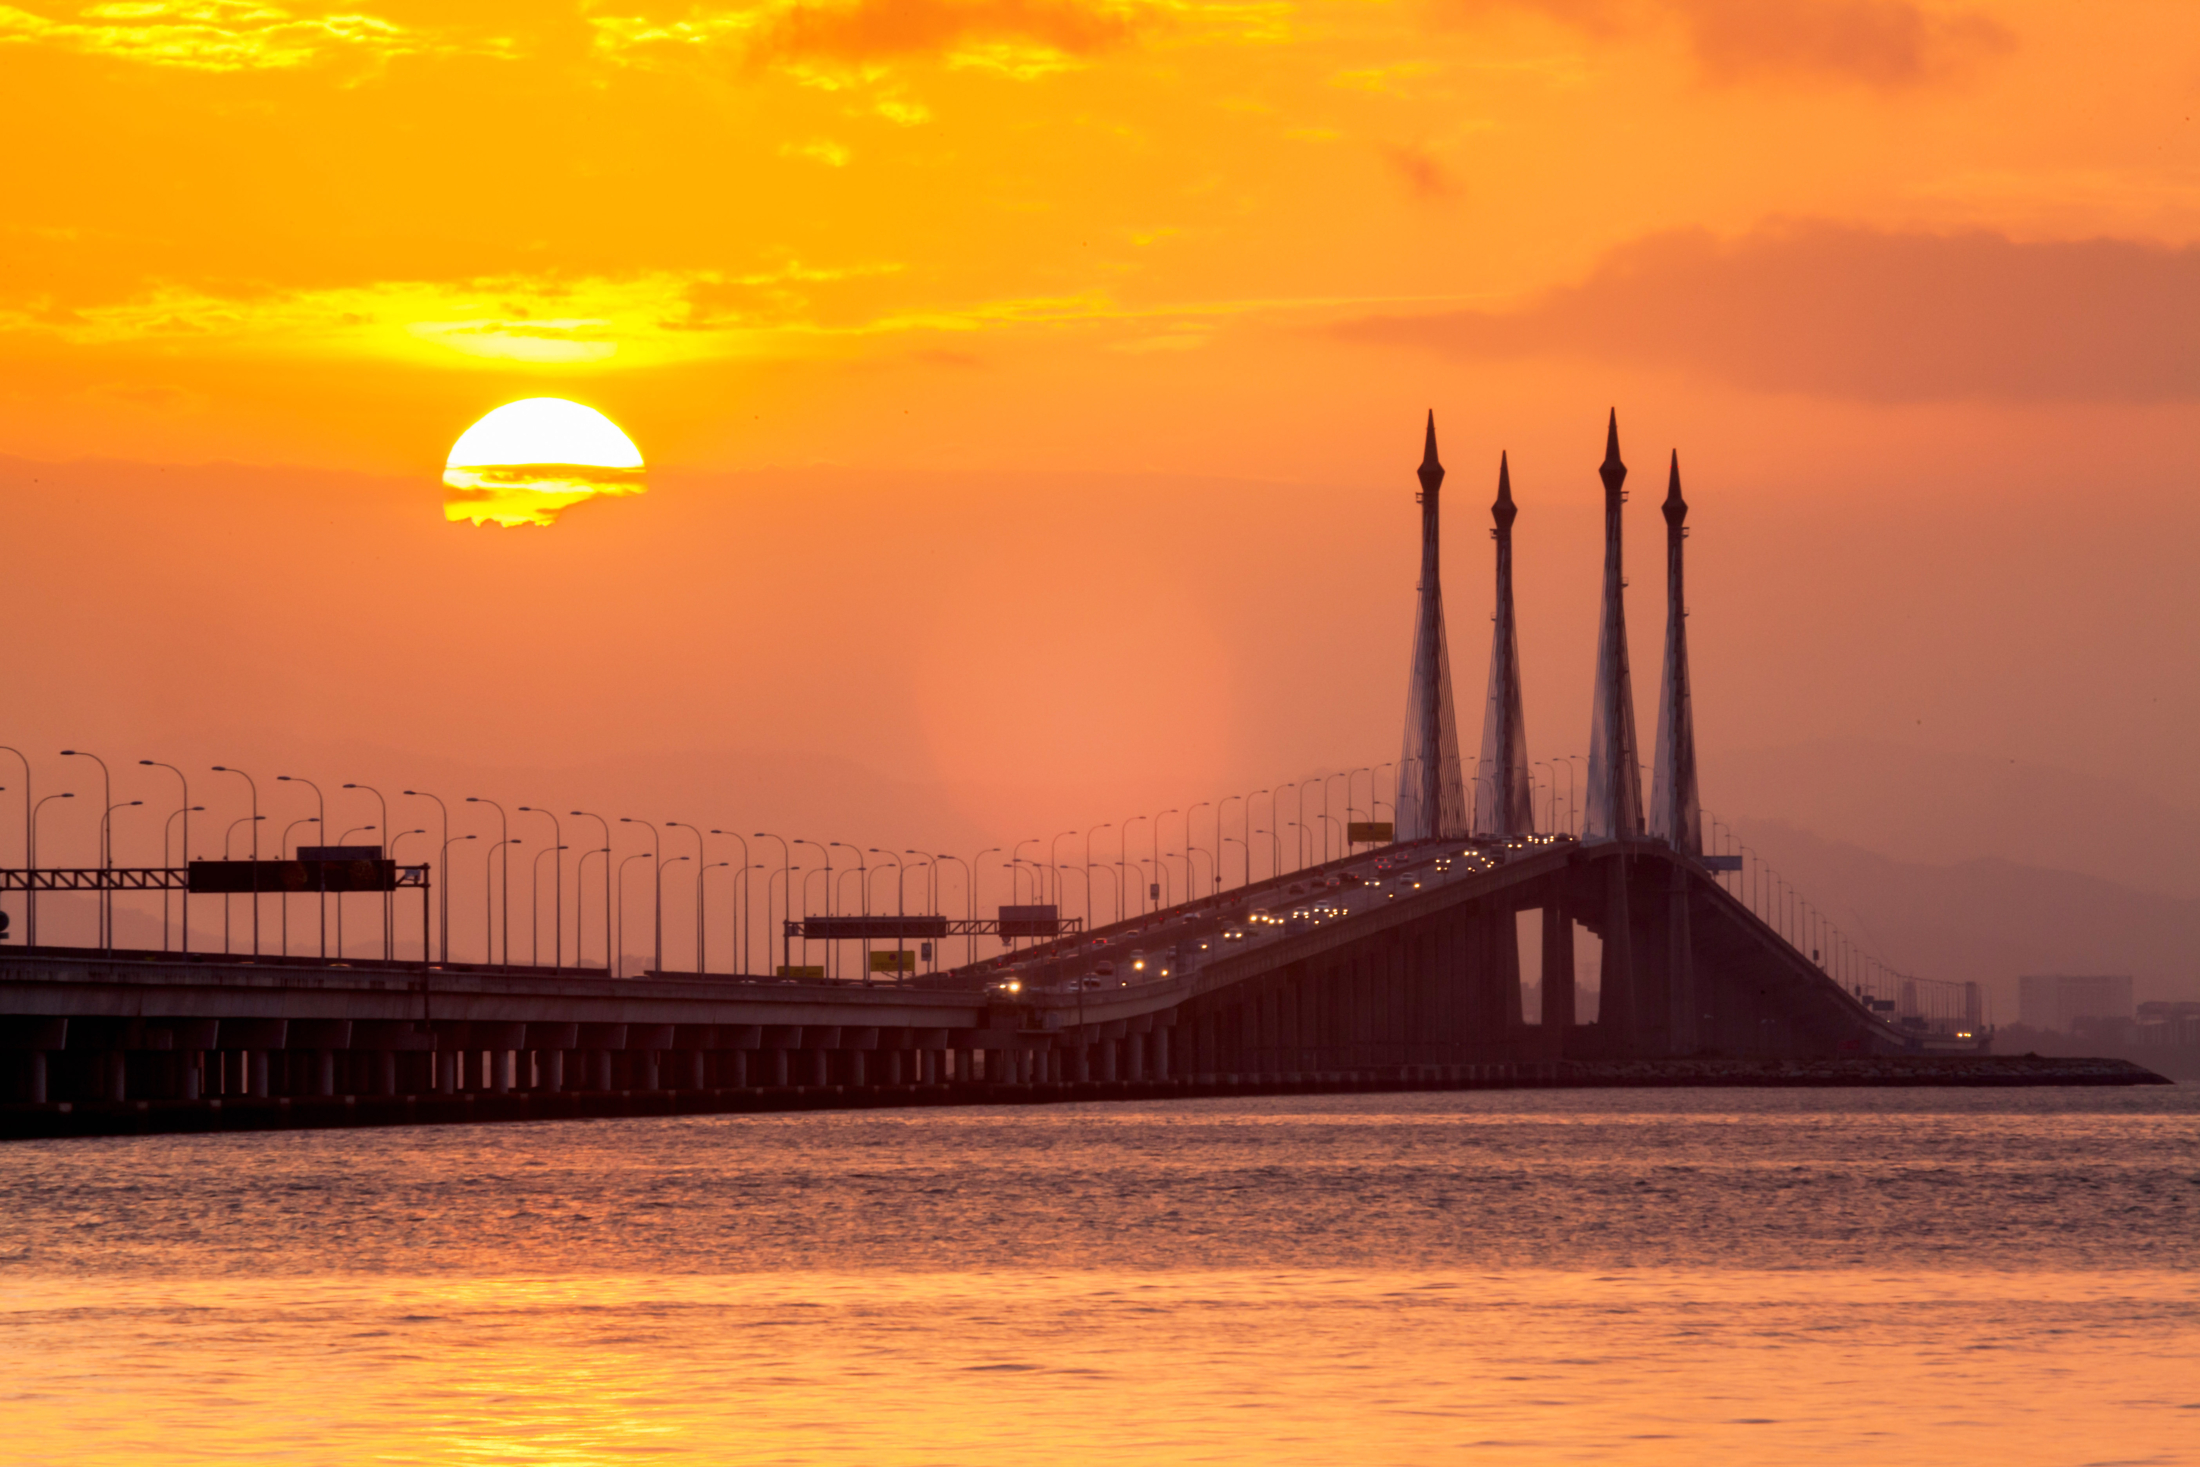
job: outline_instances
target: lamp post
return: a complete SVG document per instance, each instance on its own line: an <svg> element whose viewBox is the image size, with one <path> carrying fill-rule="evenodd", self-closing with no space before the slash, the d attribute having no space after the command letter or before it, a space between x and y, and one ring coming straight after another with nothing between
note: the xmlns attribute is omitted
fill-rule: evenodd
<svg viewBox="0 0 2200 1467"><path fill-rule="evenodd" d="M1241 858L1245 864L1247 879L1246 885L1250 886L1250 848L1248 843L1244 838L1222 835L1219 844L1238 843L1241 847Z"/></svg>
<svg viewBox="0 0 2200 1467"><path fill-rule="evenodd" d="M1190 852L1195 849L1192 834L1193 815L1196 810L1203 807L1211 807L1213 802L1202 800L1186 810L1184 818L1185 822L1185 842L1187 853L1187 901L1195 896L1194 873L1190 863ZM1216 873L1211 873L1211 884L1210 896L1214 895Z"/></svg>
<svg viewBox="0 0 2200 1467"><path fill-rule="evenodd" d="M625 869L633 861L647 858L655 861L655 851L630 854L619 861L617 871L618 898L617 903L617 939L619 971L618 976L623 976L624 957L623 926L625 907L624 894Z"/></svg>
<svg viewBox="0 0 2200 1467"><path fill-rule="evenodd" d="M279 782L300 782L315 792L320 828L325 839L326 826L325 813L325 799L317 784L309 779L283 775L277 777ZM325 961L327 957L327 901L325 867L321 882L320 903L320 956ZM287 896L284 903L287 909Z"/></svg>
<svg viewBox="0 0 2200 1467"><path fill-rule="evenodd" d="M1583 756L1569 754L1562 757L1566 765L1568 774L1568 833L1579 835L1579 808L1575 795L1577 786L1574 766L1577 761L1585 763Z"/></svg>
<svg viewBox="0 0 2200 1467"><path fill-rule="evenodd" d="M566 848L561 844L554 844L538 852L532 864L530 887L530 967L539 967L539 891L540 863L544 855L556 855ZM341 908L339 904L339 920L341 920ZM554 911L554 922L558 919Z"/></svg>
<svg viewBox="0 0 2200 1467"><path fill-rule="evenodd" d="M388 961L394 958L393 892L386 890L382 892L384 960ZM361 790L374 795L377 800L381 818L381 827L386 834L390 829L386 799L378 788L354 782L343 784L344 789ZM339 930L341 933L341 902L339 898ZM341 949L341 936L339 936L339 949Z"/></svg>
<svg viewBox="0 0 2200 1467"><path fill-rule="evenodd" d="M708 870L734 866L732 862L721 861L714 863L708 863L699 867L697 878L698 904L702 903L705 893L704 880ZM708 934L699 921L698 927L697 972L700 977L707 972L704 944ZM735 881L745 876L746 868L735 873ZM735 896L735 908L738 913L738 889Z"/></svg>
<svg viewBox="0 0 2200 1467"><path fill-rule="evenodd" d="M100 835L103 849L108 852L108 859L103 862L103 871L111 869L112 835L112 815L117 809L142 806L142 800L110 803L103 815ZM113 930L111 893L103 892L102 897L106 901L105 928L103 942L104 949L111 957L113 946Z"/></svg>
<svg viewBox="0 0 2200 1467"><path fill-rule="evenodd" d="M477 839L474 834L454 836L445 835L438 848L438 869L442 875L445 888L444 915L439 945L439 962L447 967L449 963L448 891L451 884L449 850L452 844Z"/></svg>
<svg viewBox="0 0 2200 1467"><path fill-rule="evenodd" d="M486 850L484 868L485 948L483 966L487 968L497 962L494 939L497 935L497 904L493 899L495 892L490 883L490 864L501 855L503 859L501 872L505 896L502 965L504 971L509 969L508 914L509 846L522 843L521 839L501 836Z"/></svg>
<svg viewBox="0 0 2200 1467"><path fill-rule="evenodd" d="M1234 799L1244 801L1245 795L1225 795L1216 805L1216 844L1219 853L1228 838L1223 834L1224 814L1228 803ZM1246 874L1248 884L1250 878L1248 853L1248 864Z"/></svg>
<svg viewBox="0 0 2200 1467"><path fill-rule="evenodd" d="M687 828L694 834L697 840L695 894L695 912L696 934L695 941L696 971L699 976L704 970L702 956L705 947L703 890L702 879L703 864L708 858L703 832L690 823L674 820L663 822L667 828Z"/></svg>
<svg viewBox="0 0 2200 1467"><path fill-rule="evenodd" d="M1271 793L1269 789L1265 788L1249 792L1240 797L1242 802L1241 815L1241 831L1245 838L1241 841L1244 851L1246 865L1245 876L1245 886L1250 887L1253 881L1250 865L1250 836L1253 832L1250 827L1251 811L1250 802L1253 797ZM1273 800L1271 795L1271 803L1273 808Z"/></svg>
<svg viewBox="0 0 2200 1467"><path fill-rule="evenodd" d="M792 838L791 844L809 844L820 851L825 875L826 901L826 916L832 916L832 883L830 853L826 847L805 838ZM787 914L790 921L792 907L797 904L797 897L791 885L787 894ZM806 873L799 904L804 905L806 918L808 877ZM827 947L827 968L830 969L834 949ZM807 962L809 938L805 931L805 967Z"/></svg>
<svg viewBox="0 0 2200 1467"><path fill-rule="evenodd" d="M111 921L111 893L104 889L104 882L96 901L100 945L103 949L111 947L109 932ZM87 751L62 750L62 757L84 757L93 759L100 767L102 774L102 808L111 810L112 802L110 772L103 758ZM110 867L110 858L106 818L103 814L98 833L98 864L103 873Z"/></svg>
<svg viewBox="0 0 2200 1467"><path fill-rule="evenodd" d="M24 858L29 888L25 894L26 946L36 946L35 860L32 855L32 773L27 756L13 746L0 746L0 750L15 755L24 767L24 781L23 786L25 821Z"/></svg>
<svg viewBox="0 0 2200 1467"><path fill-rule="evenodd" d="M880 848L868 848L871 854L879 854L894 864L897 880L897 920L904 924L906 920L906 903L905 868L899 857ZM905 950L906 934L897 930L895 980L898 985L901 981L902 966L899 957ZM869 983L869 966L867 961L865 981ZM865 884L868 893L868 878L866 873Z"/></svg>
<svg viewBox="0 0 2200 1467"><path fill-rule="evenodd" d="M1119 827L1119 855L1118 862L1120 890L1124 892L1127 900L1128 885L1127 881L1129 828L1132 824L1150 818L1143 815L1134 815L1123 820ZM1141 902L1141 914L1145 911L1143 896Z"/></svg>
<svg viewBox="0 0 2200 1467"><path fill-rule="evenodd" d="M982 876L982 859L984 855L1001 853L1001 848L995 847L978 851L970 862L970 885L973 925L981 905L979 901L979 887ZM973 930L970 947L970 961L975 966L975 931Z"/></svg>
<svg viewBox="0 0 2200 1467"><path fill-rule="evenodd" d="M251 814L253 841L250 858L254 863L254 875L252 887L252 953L256 958L259 953L259 911L257 827L260 817L257 805L256 781L245 771L224 766L212 766L213 772L230 772L245 778L251 791ZM228 903L225 896L225 953L227 949Z"/></svg>
<svg viewBox="0 0 2200 1467"><path fill-rule="evenodd" d="M1058 909L1062 902L1059 873L1060 869L1059 841L1066 836L1073 837L1080 833L1075 830L1068 830L1057 834L1050 842L1050 868L1055 874L1055 898ZM1086 914L1089 926L1090 913L1089 909Z"/></svg>
<svg viewBox="0 0 2200 1467"><path fill-rule="evenodd" d="M184 850L184 865L187 872L189 863L188 848L188 813L203 812L204 806L185 806L169 815L164 826L163 857L165 862L174 824L180 816L185 822L186 830ZM187 956L189 952L188 917L188 886L182 893L183 901L182 940L180 952ZM163 909L163 952L167 951L168 936L167 919L167 905L164 898Z"/></svg>
<svg viewBox="0 0 2200 1467"><path fill-rule="evenodd" d="M661 833L653 822L632 817L620 817L620 823L634 824L648 830L652 843L650 853L653 859L654 885L654 914L653 971L663 972L662 939L662 870L664 863L661 850ZM623 924L623 894L622 890L622 918Z"/></svg>
<svg viewBox="0 0 2200 1467"><path fill-rule="evenodd" d="M278 843L278 859L286 862L290 859L291 845L291 832L300 824L318 824L318 817L302 817L287 824ZM279 908L282 916L279 924L281 955L288 958L287 912L289 891L287 887L279 895Z"/></svg>
<svg viewBox="0 0 2200 1467"><path fill-rule="evenodd" d="M1153 843L1153 862L1157 872L1163 872L1163 856L1159 849L1160 831L1160 822L1168 813L1182 813L1173 806L1156 814L1149 823L1151 836ZM1164 888L1166 891L1165 874L1164 874ZM1189 857L1187 863L1189 870Z"/></svg>
<svg viewBox="0 0 2200 1467"><path fill-rule="evenodd" d="M827 843L829 847L849 850L855 858L860 879L859 888L861 895L861 915L868 916L868 873L859 848L841 842L833 841ZM862 981L869 983L868 963L870 948L869 938L865 936L858 945L863 959ZM833 881L828 877L828 908L830 912L834 888Z"/></svg>
<svg viewBox="0 0 2200 1467"><path fill-rule="evenodd" d="M749 849L745 838L734 832L713 828L712 833L735 839L741 846L742 854L739 866L741 877L733 897L733 915L737 938L738 956L737 973L746 974L749 943L749 929L752 924L752 903L748 896L749 879L747 873L751 866Z"/></svg>
<svg viewBox="0 0 2200 1467"><path fill-rule="evenodd" d="M604 892L606 959L607 977L614 976L612 879L611 858L613 844L608 820L601 815L576 809L569 812L572 817L597 819L604 832L605 877ZM580 923L577 912L576 925L576 965L581 964ZM576 871L576 901L580 899L580 872Z"/></svg>
<svg viewBox="0 0 2200 1467"><path fill-rule="evenodd" d="M975 953L976 943L975 925L977 914L975 875L972 864L960 857L947 853L937 853L934 861L953 861L965 869L966 902L971 931L967 932L968 960L973 966L976 961Z"/></svg>
<svg viewBox="0 0 2200 1467"><path fill-rule="evenodd" d="M503 865L501 892L501 944L505 968L509 968L509 861L507 856ZM467 797L467 803L483 803L497 810L500 820L499 849L509 844L508 815L499 802L481 797Z"/></svg>
<svg viewBox="0 0 2200 1467"><path fill-rule="evenodd" d="M412 835L427 835L425 828L415 828L411 830L394 834L389 842L388 855L394 866L398 858L397 848L402 839ZM431 962L432 954L429 942L425 909L423 915L423 950L420 961L424 968ZM390 939L389 961L394 961L394 921L388 927ZM424 869L427 863L423 861Z"/></svg>
<svg viewBox="0 0 2200 1467"><path fill-rule="evenodd" d="M339 962L344 956L343 915L344 915L343 892L339 891L336 895L337 936L336 951ZM378 827L370 824L346 830L336 843L340 846L348 845L352 835L372 832Z"/></svg>
<svg viewBox="0 0 2200 1467"><path fill-rule="evenodd" d="M608 893L610 889L610 846L584 850L576 861L576 887L577 897L585 882L585 863L590 855L602 854L606 861L606 886L607 898L605 910L606 930L606 977L612 976L610 965L611 942L610 935L610 921L611 915ZM585 968L584 947L584 909L577 901L576 918L576 969Z"/></svg>
<svg viewBox="0 0 2200 1467"><path fill-rule="evenodd" d="M449 961L449 900L451 883L449 869L446 863L450 841L447 806L441 798L430 793L407 789L401 792L408 797L429 799L438 805L439 813L437 872L441 890L439 903L440 951L439 961L447 965Z"/></svg>
<svg viewBox="0 0 2200 1467"><path fill-rule="evenodd" d="M1011 874L1012 900L1016 892L1016 877L1024 863L1020 853L1023 844L1038 844L1041 838L1031 837L1015 842L1011 850ZM1039 881L1035 873L1035 888Z"/></svg>
<svg viewBox="0 0 2200 1467"><path fill-rule="evenodd" d="M554 863L553 871L555 888L553 905L554 949L554 973L562 973L562 855ZM523 813L540 813L553 822L553 849L561 853L566 847L562 840L562 825L552 811L538 807L521 806L517 809ZM578 934L576 934L576 946L578 959ZM539 885L539 868L535 880ZM539 956L531 947L531 955ZM539 852L537 859L538 868L540 857Z"/></svg>
<svg viewBox="0 0 2200 1467"><path fill-rule="evenodd" d="M940 915L938 884L937 858L930 854L912 849L905 849L902 855L921 857L926 873L926 916L936 917ZM929 971L936 973L941 949L945 938L934 938L932 942Z"/></svg>
<svg viewBox="0 0 2200 1467"><path fill-rule="evenodd" d="M782 909L783 921L789 920L793 901L791 848L785 838L765 832L756 832L754 838L777 840L782 845L785 892ZM782 966L791 966L791 937L782 926ZM770 888L767 882L767 919L766 946L768 959L770 916Z"/></svg>
<svg viewBox="0 0 2200 1467"><path fill-rule="evenodd" d="M179 767L149 759L140 759L140 766L165 768L177 774L182 790L182 805L178 812L183 817L182 848L184 866L189 867L189 813L202 807L191 807L187 778ZM181 935L180 952L186 956L190 952L189 929L188 882L179 900ZM163 951L167 951L167 903L164 895L163 904ZM167 859L167 832L164 826L163 860Z"/></svg>
<svg viewBox="0 0 2200 1467"><path fill-rule="evenodd" d="M229 823L229 829L222 831L222 860L235 860L235 843L240 825L251 825L253 829L253 846L260 842L260 820L266 820L266 816L239 816ZM229 952L229 898L226 894L222 899L222 952ZM253 880L253 903L260 899L260 893L257 889L257 874Z"/></svg>
<svg viewBox="0 0 2200 1467"><path fill-rule="evenodd" d="M36 907L35 872L37 868L36 849L36 819L44 805L58 799L63 800L74 798L73 792L62 792L41 798L31 807L26 826L27 864L33 875L33 889L27 894L29 910L27 921L31 941L29 945L35 946L36 922Z"/></svg>
<svg viewBox="0 0 2200 1467"><path fill-rule="evenodd" d="M1378 777L1381 771L1387 769L1395 770L1396 766L1394 762L1384 762L1372 767L1370 771L1370 819L1375 820L1383 804L1377 793L1382 784ZM1395 806L1393 802L1391 807L1395 817Z"/></svg>

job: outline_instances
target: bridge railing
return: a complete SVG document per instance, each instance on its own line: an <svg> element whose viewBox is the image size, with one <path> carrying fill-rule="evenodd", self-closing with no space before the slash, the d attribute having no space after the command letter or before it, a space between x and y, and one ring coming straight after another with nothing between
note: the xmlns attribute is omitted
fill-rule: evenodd
<svg viewBox="0 0 2200 1467"><path fill-rule="evenodd" d="M1862 1006L1896 1027L1966 1039L1984 1032L1990 1021L1981 984L1923 977L1897 969L1850 936L1710 811L1703 810L1708 854L1740 858L1740 866L1715 873L1731 879L1728 889L1800 955L1824 971Z"/></svg>

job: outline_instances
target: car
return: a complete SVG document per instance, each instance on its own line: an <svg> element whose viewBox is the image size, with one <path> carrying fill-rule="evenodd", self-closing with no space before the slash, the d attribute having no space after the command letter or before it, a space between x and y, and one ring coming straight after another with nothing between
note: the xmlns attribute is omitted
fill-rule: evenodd
<svg viewBox="0 0 2200 1467"><path fill-rule="evenodd" d="M1143 973L1147 966L1146 955L1142 949L1132 949L1129 955L1129 966L1134 973Z"/></svg>
<svg viewBox="0 0 2200 1467"><path fill-rule="evenodd" d="M1094 965L1093 972L1100 977L1114 977L1115 967L1113 961L1103 959Z"/></svg>
<svg viewBox="0 0 2200 1467"><path fill-rule="evenodd" d="M1223 942L1243 942L1248 938L1245 928L1233 926L1224 930L1221 934Z"/></svg>
<svg viewBox="0 0 2200 1467"><path fill-rule="evenodd" d="M986 990L990 994L998 996L1011 997L1019 995L1024 987L1020 979L1008 979L988 984Z"/></svg>

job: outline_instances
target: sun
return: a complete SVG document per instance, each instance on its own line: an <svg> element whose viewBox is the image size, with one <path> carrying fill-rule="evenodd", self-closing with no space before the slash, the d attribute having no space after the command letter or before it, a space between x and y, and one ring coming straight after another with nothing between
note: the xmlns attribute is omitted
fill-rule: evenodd
<svg viewBox="0 0 2200 1467"><path fill-rule="evenodd" d="M548 526L567 508L598 496L641 493L643 458L632 440L601 411L566 399L543 397L510 402L483 416L462 434L448 454L445 473L447 520L483 524Z"/></svg>

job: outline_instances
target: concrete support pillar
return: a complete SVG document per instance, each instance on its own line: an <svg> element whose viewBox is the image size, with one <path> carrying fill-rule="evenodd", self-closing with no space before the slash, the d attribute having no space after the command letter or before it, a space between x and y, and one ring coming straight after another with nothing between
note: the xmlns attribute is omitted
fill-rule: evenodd
<svg viewBox="0 0 2200 1467"><path fill-rule="evenodd" d="M490 1052L491 1083L489 1088L496 1094L507 1094L515 1087L517 1051L499 1049Z"/></svg>
<svg viewBox="0 0 2200 1467"><path fill-rule="evenodd" d="M439 1094L450 1095L457 1090L459 1060L458 1051L438 1049L432 1052L435 1091Z"/></svg>
<svg viewBox="0 0 2200 1467"><path fill-rule="evenodd" d="M101 1083L102 1098L114 1102L121 1102L127 1099L126 1065L124 1052L117 1050L101 1054Z"/></svg>
<svg viewBox="0 0 2200 1467"><path fill-rule="evenodd" d="M863 1050L849 1050L848 1055L848 1066L849 1082L852 1086L861 1087L868 1083L867 1073L866 1054Z"/></svg>
<svg viewBox="0 0 2200 1467"><path fill-rule="evenodd" d="M1703 1006L1698 1000L1692 958L1687 874L1678 860L1671 865L1667 897L1667 917L1670 1043L1673 1054L1684 1056L1694 1054L1700 1046L1699 1019Z"/></svg>
<svg viewBox="0 0 2200 1467"><path fill-rule="evenodd" d="M1616 854L1606 862L1606 892L1602 955L1599 1026L1618 1034L1627 1052L1632 1053L1637 1021L1627 858Z"/></svg>
<svg viewBox="0 0 2200 1467"><path fill-rule="evenodd" d="M1152 1035L1152 1077L1157 1080L1165 1080L1171 1077L1170 1035L1172 1031L1167 1027L1156 1027Z"/></svg>
<svg viewBox="0 0 2200 1467"><path fill-rule="evenodd" d="M202 1068L204 1057L203 1051L188 1050L178 1053L178 1098L189 1101L199 1100L202 1095Z"/></svg>
<svg viewBox="0 0 2200 1467"><path fill-rule="evenodd" d="M554 1049L539 1052L540 1086L547 1092L561 1092L565 1087L565 1071L566 1051Z"/></svg>
<svg viewBox="0 0 2200 1467"><path fill-rule="evenodd" d="M247 1093L254 1098L268 1098L270 1091L270 1052L262 1048L245 1051L246 1063L248 1070Z"/></svg>
<svg viewBox="0 0 2200 1467"><path fill-rule="evenodd" d="M336 1092L336 1052L329 1049L314 1050L312 1057L313 1071L313 1094L320 1097L332 1097Z"/></svg>
<svg viewBox="0 0 2200 1467"><path fill-rule="evenodd" d="M1111 1082L1118 1078L1118 1052L1121 1041L1111 1040L1104 1040L1099 1044L1101 1073L1099 1077L1102 1081Z"/></svg>
<svg viewBox="0 0 2200 1467"><path fill-rule="evenodd" d="M1546 1053L1553 1058L1563 1058L1568 1030L1576 1023L1573 936L1572 922L1554 894L1549 894L1542 908L1541 1007L1542 1039Z"/></svg>

